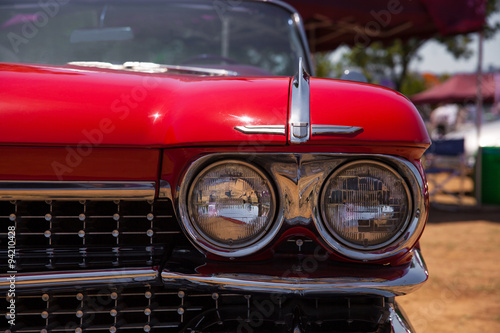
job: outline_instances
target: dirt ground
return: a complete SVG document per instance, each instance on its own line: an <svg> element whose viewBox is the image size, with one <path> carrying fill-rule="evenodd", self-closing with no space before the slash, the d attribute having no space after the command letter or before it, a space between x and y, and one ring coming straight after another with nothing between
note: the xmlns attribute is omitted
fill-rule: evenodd
<svg viewBox="0 0 500 333"><path fill-rule="evenodd" d="M422 251L430 274L429 281L420 289L412 294L396 298L408 315L416 331L420 333L427 332L452 333L463 332L500 333L500 207L486 207L478 208L472 198L468 198L459 205L446 205L434 198L434 206L430 209L429 221L421 240ZM456 199L448 198L443 201L449 203Z"/></svg>

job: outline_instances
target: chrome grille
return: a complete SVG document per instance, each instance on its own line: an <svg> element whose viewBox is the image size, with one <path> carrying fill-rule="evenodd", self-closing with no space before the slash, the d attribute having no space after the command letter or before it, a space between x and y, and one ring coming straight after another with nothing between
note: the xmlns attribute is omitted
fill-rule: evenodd
<svg viewBox="0 0 500 333"><path fill-rule="evenodd" d="M0 201L0 223L2 227L0 235L0 253L6 256L7 226L16 225L16 271L30 271L52 269L103 267L115 267L137 265L151 265L159 262L173 238L181 232L174 216L172 205L169 200L159 201L129 201L125 200L105 201L88 200L72 201L55 200L39 201L16 200L18 201ZM1 269L6 269L6 260L0 264Z"/></svg>
<svg viewBox="0 0 500 333"><path fill-rule="evenodd" d="M16 295L17 312L16 317L16 325L10 328L3 321L0 325L1 330L21 333L34 332L167 332L264 332L291 332L296 325L301 325L305 332L385 332L384 327L387 317L384 307L384 300L379 297L341 297L321 299L306 299L275 295L228 294L182 290L166 290L162 287L148 286L141 288L105 287L101 289L86 289L55 293L43 292Z"/></svg>
<svg viewBox="0 0 500 333"><path fill-rule="evenodd" d="M44 293L16 295L17 312L16 325L9 329L13 332L40 332L44 330L48 332L113 332L118 331L147 332L151 331L162 332L178 332L179 328L189 322L203 311L216 306L219 300L215 299L215 294L193 294L183 291L166 291L162 288L154 288L148 286L144 288L126 289L105 288L98 290L85 290L68 293ZM243 295L232 294L220 296L225 302L230 298L239 298L242 302L246 302Z"/></svg>

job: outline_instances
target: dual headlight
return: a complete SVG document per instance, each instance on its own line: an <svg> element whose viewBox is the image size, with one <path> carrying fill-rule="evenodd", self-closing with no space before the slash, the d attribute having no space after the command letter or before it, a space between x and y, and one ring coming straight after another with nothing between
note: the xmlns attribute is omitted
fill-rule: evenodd
<svg viewBox="0 0 500 333"><path fill-rule="evenodd" d="M211 164L200 172L193 180L187 192L185 227L192 238L205 249L218 255L234 257L248 255L264 247L276 234L281 225L279 207L273 184L268 176L256 166L245 162L230 160ZM372 251L389 246L402 236L409 223L412 209L410 192L406 183L400 175L390 167L382 163L373 161L357 161L345 164L329 175L323 183L318 185L318 197L320 217L316 223L327 242L334 247L348 249L355 252L351 257L360 259L359 252Z"/></svg>
<svg viewBox="0 0 500 333"><path fill-rule="evenodd" d="M411 210L411 203L409 190L404 180L391 168L381 163L369 161L349 163L332 174L325 183L321 198L321 209L323 223L334 238L344 245L361 250L370 250L380 248L389 245L403 233L409 220L409 214Z"/></svg>
<svg viewBox="0 0 500 333"><path fill-rule="evenodd" d="M213 164L202 171L195 179L190 189L187 202L189 215L193 226L201 236L218 248L243 248L255 242L263 236L272 225L276 208L276 200L273 187L269 180L261 171L249 164L237 161L227 161Z"/></svg>

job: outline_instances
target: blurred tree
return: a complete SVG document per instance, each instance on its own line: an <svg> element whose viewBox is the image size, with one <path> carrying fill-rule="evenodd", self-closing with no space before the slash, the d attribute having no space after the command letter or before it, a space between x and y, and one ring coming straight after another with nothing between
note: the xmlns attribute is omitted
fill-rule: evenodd
<svg viewBox="0 0 500 333"><path fill-rule="evenodd" d="M319 57L321 66L321 73L325 68L330 72L334 71L339 77L343 68L355 68L363 72L370 83L380 84L383 79L392 81L394 89L399 91L407 95L417 93L426 89L425 80L421 77L413 73L409 73L409 65L411 61L419 59L418 51L427 40L422 40L415 38L411 38L405 41L397 39L389 43L375 42L371 44L367 47L363 45L355 45L347 52L343 56L339 63L330 65L327 64L329 54L323 54ZM466 59L471 57L474 53L470 35L456 35L458 36L436 37L434 39L446 46L447 50L456 58ZM496 31L500 30L500 22L490 23L487 21L484 28L484 35L485 39L492 38ZM495 0L487 0L486 11L487 19L492 13L500 11L500 3Z"/></svg>
<svg viewBox="0 0 500 333"><path fill-rule="evenodd" d="M317 77L330 77L330 75L335 68L335 64L329 60L329 54L331 53L316 53L314 56L314 60L316 69L316 73L315 73Z"/></svg>
<svg viewBox="0 0 500 333"><path fill-rule="evenodd" d="M413 38L403 42L399 39L394 40L389 44L385 45L381 42L374 42L368 47L361 45L355 45L350 51L343 55L341 62L347 67L356 67L360 69L370 82L379 84L383 78L388 79L392 81L396 90L401 91L404 81L408 75L408 67L411 60L418 58L417 51L426 41Z"/></svg>
<svg viewBox="0 0 500 333"><path fill-rule="evenodd" d="M417 93L425 90L428 89L425 78L419 74L410 72L406 76L402 84L400 91L404 94L408 96L410 96Z"/></svg>

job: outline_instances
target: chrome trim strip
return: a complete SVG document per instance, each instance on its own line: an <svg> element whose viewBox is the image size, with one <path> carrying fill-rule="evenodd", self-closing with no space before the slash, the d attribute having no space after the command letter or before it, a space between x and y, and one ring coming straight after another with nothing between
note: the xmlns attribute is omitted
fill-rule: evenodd
<svg viewBox="0 0 500 333"><path fill-rule="evenodd" d="M165 65L148 62L143 62L129 61L119 65L116 65L111 63L95 61L74 61L72 62L68 62L68 65L83 67L89 67L129 71L147 73L155 73L178 72L190 74L198 74L212 76L236 76L240 74L238 72L224 69L215 69L191 66L183 66Z"/></svg>
<svg viewBox="0 0 500 333"><path fill-rule="evenodd" d="M233 128L245 134L267 134L286 135L286 129L285 125L247 125L243 126L237 126Z"/></svg>
<svg viewBox="0 0 500 333"><path fill-rule="evenodd" d="M402 275L396 277L392 280L386 280L379 278L358 278L354 277L336 278L287 278L276 276L249 274L190 274L166 271L161 271L161 276L165 285L170 286L190 288L207 287L228 291L260 292L301 295L322 294L332 293L339 294L371 294L391 297L405 295L418 289L428 278L427 269L419 251L415 249L412 261Z"/></svg>
<svg viewBox="0 0 500 333"><path fill-rule="evenodd" d="M158 271L151 268L126 268L122 269L105 269L97 271L73 271L51 272L27 273L17 273L15 276L15 283L16 289L35 289L54 287L94 285L117 284L140 283L145 283L154 282L159 276ZM10 285L10 275L2 274L0 277L0 289L8 289Z"/></svg>
<svg viewBox="0 0 500 333"><path fill-rule="evenodd" d="M298 71L292 80L291 93L290 120L289 118L289 137L290 143L294 143L297 144L307 142L310 138L310 126L309 83L310 78L308 73L303 69L303 59L299 57L299 66Z"/></svg>
<svg viewBox="0 0 500 333"><path fill-rule="evenodd" d="M90 181L0 181L0 199L7 200L83 200L87 199L106 200L118 200L122 199L131 200L153 200L155 197L155 182L138 182Z"/></svg>
<svg viewBox="0 0 500 333"><path fill-rule="evenodd" d="M331 134L353 134L363 130L363 127L349 126L327 125L312 125L311 128L312 135Z"/></svg>
<svg viewBox="0 0 500 333"><path fill-rule="evenodd" d="M167 71L173 71L173 72L177 71L183 73L200 74L204 74L210 76L236 76L240 75L238 72L224 69L216 69L199 67L191 66L179 66L159 65Z"/></svg>
<svg viewBox="0 0 500 333"><path fill-rule="evenodd" d="M173 198L171 189L171 185L167 181L163 180L160 180L159 189L159 199L168 199L173 202Z"/></svg>
<svg viewBox="0 0 500 333"><path fill-rule="evenodd" d="M329 134L354 134L364 129L362 127L350 126L328 125L311 125L311 134L315 136L316 135ZM286 130L285 126L281 125L246 125L244 126L238 126L234 127L234 129L246 134L271 134L284 135L286 134ZM306 127L308 125L305 123L294 123L294 125Z"/></svg>
<svg viewBox="0 0 500 333"><path fill-rule="evenodd" d="M237 126L233 128L245 134L271 134L284 135L286 134L286 130L285 126L281 125L246 125L242 126ZM354 134L364 129L362 127L350 126L328 125L311 125L311 135L334 134ZM295 126L302 127L307 127L307 123L294 123Z"/></svg>

